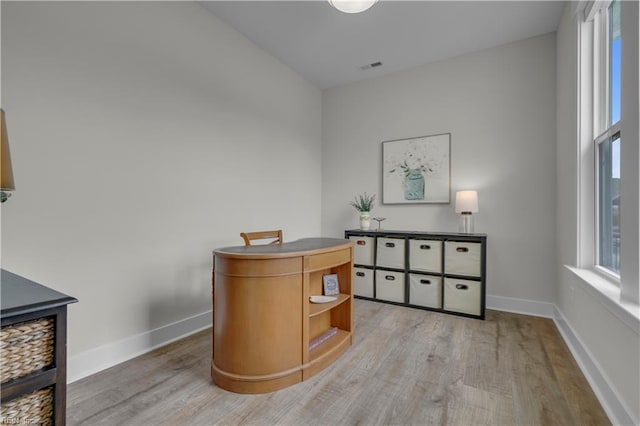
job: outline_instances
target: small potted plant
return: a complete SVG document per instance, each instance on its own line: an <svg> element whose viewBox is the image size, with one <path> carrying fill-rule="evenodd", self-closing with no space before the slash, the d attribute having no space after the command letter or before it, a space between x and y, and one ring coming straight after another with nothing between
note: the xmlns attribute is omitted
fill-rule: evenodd
<svg viewBox="0 0 640 426"><path fill-rule="evenodd" d="M373 208L373 204L375 200L375 195L369 195L365 192L364 194L359 195L354 198L354 201L350 202L350 205L354 207L360 214L360 229L364 230L368 230L370 227L370 221L371 217L370 213Z"/></svg>

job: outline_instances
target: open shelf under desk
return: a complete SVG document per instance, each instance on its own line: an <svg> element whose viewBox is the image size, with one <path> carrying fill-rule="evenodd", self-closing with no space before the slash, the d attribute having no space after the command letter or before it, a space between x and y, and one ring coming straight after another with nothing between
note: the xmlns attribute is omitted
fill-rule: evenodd
<svg viewBox="0 0 640 426"><path fill-rule="evenodd" d="M313 303L309 302L309 317L311 318L315 316L319 315L334 308L339 305L349 300L351 296L348 294L341 293L337 295L337 300L327 303Z"/></svg>
<svg viewBox="0 0 640 426"><path fill-rule="evenodd" d="M309 351L309 358L311 362L319 359L327 355L334 349L340 346L351 337L351 333L342 329L338 329L336 334L316 348Z"/></svg>

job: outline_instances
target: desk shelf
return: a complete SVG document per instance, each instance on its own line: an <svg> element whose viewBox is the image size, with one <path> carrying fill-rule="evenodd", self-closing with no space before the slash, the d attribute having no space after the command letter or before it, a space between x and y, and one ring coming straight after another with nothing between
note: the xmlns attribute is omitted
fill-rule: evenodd
<svg viewBox="0 0 640 426"><path fill-rule="evenodd" d="M310 351L310 359L311 363L316 362L327 356L331 354L331 352L343 345L351 338L351 333L347 331L338 329L337 334L333 336L325 342L320 345L316 348Z"/></svg>
<svg viewBox="0 0 640 426"><path fill-rule="evenodd" d="M342 304L343 303L348 302L351 296L348 294L341 293L335 296L339 298L335 301L327 303L315 303L309 302L309 317L311 318L323 313L324 312L329 311Z"/></svg>

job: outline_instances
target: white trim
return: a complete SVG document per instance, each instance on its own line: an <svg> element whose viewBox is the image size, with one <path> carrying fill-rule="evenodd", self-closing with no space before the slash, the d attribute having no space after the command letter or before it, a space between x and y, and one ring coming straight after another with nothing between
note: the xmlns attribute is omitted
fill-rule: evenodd
<svg viewBox="0 0 640 426"><path fill-rule="evenodd" d="M621 290L619 286L608 280L602 275L587 269L576 268L571 266L565 265L565 267L579 278L577 282L581 283L586 290L613 315L637 334L640 334L640 305L633 303L621 300Z"/></svg>
<svg viewBox="0 0 640 426"><path fill-rule="evenodd" d="M555 310L553 319L560 333L584 375L609 418L614 425L630 425L639 424L638 419L633 419L632 415L632 411L625 406L621 398L618 397L615 390L608 384L612 382L601 372L603 371L573 330L562 313L558 308L554 306Z"/></svg>
<svg viewBox="0 0 640 426"><path fill-rule="evenodd" d="M544 302L522 299L513 298L491 295L487 295L486 300L486 305L487 309L490 309L529 315L549 318L553 318L554 312L554 304L548 302Z"/></svg>
<svg viewBox="0 0 640 426"><path fill-rule="evenodd" d="M577 235L577 265L581 267L593 267L595 258L595 229L596 225L595 210L595 172L596 166L593 139L594 131L593 118L596 99L594 91L594 39L595 25L592 21L577 25L579 46L578 53L578 111L577 172L578 204L576 213L578 230Z"/></svg>
<svg viewBox="0 0 640 426"><path fill-rule="evenodd" d="M71 383L151 351L172 342L183 338L212 326L212 311L209 311L184 319L150 331L133 336L80 353L69 358L67 368L67 382Z"/></svg>
<svg viewBox="0 0 640 426"><path fill-rule="evenodd" d="M606 129L599 136L595 138L595 144L598 145L605 141L609 139L614 139L615 136L620 137L621 129L621 121L619 120L614 124Z"/></svg>
<svg viewBox="0 0 640 426"><path fill-rule="evenodd" d="M587 22L593 20L596 13L603 9L608 8L612 0L606 0L604 1L589 1L585 2L584 11L584 21Z"/></svg>

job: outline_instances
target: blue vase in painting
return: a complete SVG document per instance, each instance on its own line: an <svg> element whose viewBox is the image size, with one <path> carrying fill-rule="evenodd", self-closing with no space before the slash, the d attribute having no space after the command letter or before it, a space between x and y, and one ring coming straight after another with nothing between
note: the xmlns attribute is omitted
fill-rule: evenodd
<svg viewBox="0 0 640 426"><path fill-rule="evenodd" d="M405 176L404 183L404 196L406 200L423 200L424 198L425 182L424 177L421 171L416 169L412 169L407 172Z"/></svg>

